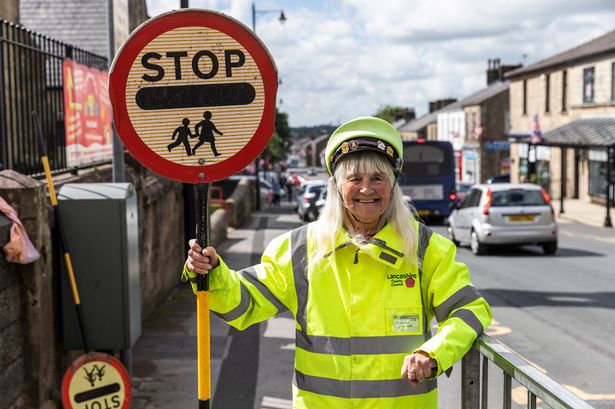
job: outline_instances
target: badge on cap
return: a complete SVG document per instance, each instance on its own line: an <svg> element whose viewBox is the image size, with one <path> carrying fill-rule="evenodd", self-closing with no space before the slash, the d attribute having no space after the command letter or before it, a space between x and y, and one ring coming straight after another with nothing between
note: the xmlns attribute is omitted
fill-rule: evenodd
<svg viewBox="0 0 615 409"><path fill-rule="evenodd" d="M347 142L345 142L341 145L342 153L346 154L349 151L349 147Z"/></svg>
<svg viewBox="0 0 615 409"><path fill-rule="evenodd" d="M384 151L386 148L385 144L381 141L378 141L377 147L379 147L377 148Z"/></svg>
<svg viewBox="0 0 615 409"><path fill-rule="evenodd" d="M391 157L393 157L393 150L390 146L386 148L386 153Z"/></svg>

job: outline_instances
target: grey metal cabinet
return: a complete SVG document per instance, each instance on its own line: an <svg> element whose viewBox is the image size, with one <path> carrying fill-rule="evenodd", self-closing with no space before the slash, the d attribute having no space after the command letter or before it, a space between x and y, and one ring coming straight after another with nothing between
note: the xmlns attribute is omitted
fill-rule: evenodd
<svg viewBox="0 0 615 409"><path fill-rule="evenodd" d="M131 183L80 183L63 185L58 194L59 206L80 296L87 343L90 349L119 351L131 349L141 334L141 305L139 271L138 212L136 193ZM62 263L62 297L63 343L65 349L82 349L82 345L69 281L64 263Z"/></svg>

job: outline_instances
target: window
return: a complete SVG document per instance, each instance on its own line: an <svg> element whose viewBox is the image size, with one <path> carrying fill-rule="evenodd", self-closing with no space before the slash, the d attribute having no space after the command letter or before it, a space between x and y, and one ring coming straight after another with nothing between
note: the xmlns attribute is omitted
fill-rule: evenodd
<svg viewBox="0 0 615 409"><path fill-rule="evenodd" d="M562 112L567 112L567 70L563 70L562 83Z"/></svg>
<svg viewBox="0 0 615 409"><path fill-rule="evenodd" d="M523 114L527 114L527 80L523 80Z"/></svg>
<svg viewBox="0 0 615 409"><path fill-rule="evenodd" d="M594 103L594 67L593 67L583 69L583 103Z"/></svg>
<svg viewBox="0 0 615 409"><path fill-rule="evenodd" d="M548 113L550 112L550 74L546 74L545 81L545 112Z"/></svg>
<svg viewBox="0 0 615 409"><path fill-rule="evenodd" d="M614 102L615 102L615 63L614 61L611 65L611 101Z"/></svg>
<svg viewBox="0 0 615 409"><path fill-rule="evenodd" d="M465 208L474 207L478 206L479 202L480 202L481 192L479 189L472 189L464 198L460 206L460 208Z"/></svg>

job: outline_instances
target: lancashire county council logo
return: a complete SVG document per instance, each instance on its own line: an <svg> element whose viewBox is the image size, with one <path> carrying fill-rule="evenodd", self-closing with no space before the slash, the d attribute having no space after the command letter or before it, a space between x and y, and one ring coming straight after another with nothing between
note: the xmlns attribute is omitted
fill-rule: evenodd
<svg viewBox="0 0 615 409"><path fill-rule="evenodd" d="M345 142L341 145L342 153L347 153L349 149L348 144L349 143Z"/></svg>
<svg viewBox="0 0 615 409"><path fill-rule="evenodd" d="M400 286L400 287L405 285L407 288L411 288L415 286L416 280L416 274L412 273L402 273L398 274L388 274L387 277L390 283L390 286Z"/></svg>

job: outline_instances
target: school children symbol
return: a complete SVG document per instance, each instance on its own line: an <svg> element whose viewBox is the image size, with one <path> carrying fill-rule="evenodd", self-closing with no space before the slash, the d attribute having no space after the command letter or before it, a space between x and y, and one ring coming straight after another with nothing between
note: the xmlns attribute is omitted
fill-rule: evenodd
<svg viewBox="0 0 615 409"><path fill-rule="evenodd" d="M176 128L172 136L173 142L167 146L168 151L170 152L176 147L183 144L186 151L187 156L195 155L197 149L206 142L209 142L212 151L215 157L222 155L216 150L214 132L221 136L224 134L218 130L213 122L211 121L212 115L210 111L206 111L202 114L204 119L195 125L195 134L192 133L189 126L190 121L187 117L182 120L182 126ZM199 141L194 147L190 148L189 138L196 138L198 135Z"/></svg>

